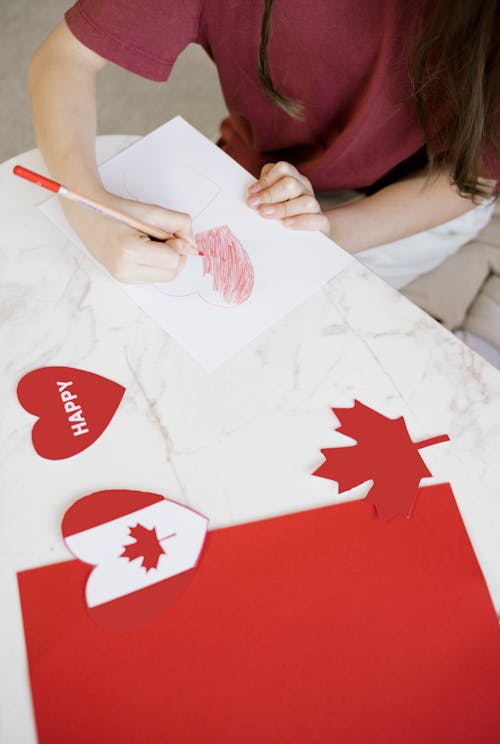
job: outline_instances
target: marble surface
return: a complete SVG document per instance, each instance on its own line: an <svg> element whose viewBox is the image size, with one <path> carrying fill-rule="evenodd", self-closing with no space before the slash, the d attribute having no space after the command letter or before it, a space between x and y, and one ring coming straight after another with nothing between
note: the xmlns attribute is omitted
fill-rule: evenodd
<svg viewBox="0 0 500 744"><path fill-rule="evenodd" d="M15 571L71 558L58 532L63 511L81 495L107 488L129 488L159 492L207 514L213 528L361 497L368 491L368 483L340 496L335 483L309 475L322 461L320 449L349 441L333 430L337 423L330 406L351 406L354 397L392 417L403 415L414 440L447 432L452 441L419 451L435 476L426 482L450 482L496 607L500 611L500 373L357 262L217 370L209 374L158 327L109 277L50 223L36 207L47 198L43 191L11 176L12 160L0 166L1 385L0 390L1 502L0 522L2 553L0 585L2 599L0 695L0 740L14 744L35 741ZM56 364L80 367L108 376L126 386L127 394L105 434L89 449L69 461L47 462L36 455L29 441L33 418L19 406L15 393L17 382L29 369ZM101 162L131 142L131 137L100 137L97 152ZM36 170L45 170L39 154L35 150L14 160Z"/></svg>

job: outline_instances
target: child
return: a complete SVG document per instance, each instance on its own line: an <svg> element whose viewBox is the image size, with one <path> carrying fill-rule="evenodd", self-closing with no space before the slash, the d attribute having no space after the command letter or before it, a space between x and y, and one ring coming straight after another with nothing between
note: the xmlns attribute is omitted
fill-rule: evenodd
<svg viewBox="0 0 500 744"><path fill-rule="evenodd" d="M181 270L192 234L189 216L169 210L125 200L104 191L95 162L95 76L108 59L152 80L166 80L178 54L190 42L200 43L216 63L230 115L222 124L220 146L259 178L249 189L248 204L267 219L281 219L289 229L321 230L352 253L357 253L382 274L395 264L410 264L393 283L405 283L442 260L474 236L489 219L491 206L472 202L493 193L494 180L500 171L494 149L498 135L498 85L500 61L496 37L500 12L498 0L485 2L441 0L432 16L425 1L384 0L301 3L296 0L255 2L238 0L149 0L140 4L123 0L79 0L33 56L29 74L36 139L54 178L169 231L175 236L162 246L151 245L147 237L69 204L63 204L68 218L94 255L120 280L129 282L168 281ZM360 189L365 198L323 210L315 194ZM454 239L445 246L428 231L452 220ZM405 241L419 235L426 261L410 254Z"/></svg>

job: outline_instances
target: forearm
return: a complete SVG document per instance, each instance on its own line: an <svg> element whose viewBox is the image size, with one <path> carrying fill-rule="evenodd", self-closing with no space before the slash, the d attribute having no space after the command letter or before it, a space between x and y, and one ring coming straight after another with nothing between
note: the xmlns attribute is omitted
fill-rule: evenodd
<svg viewBox="0 0 500 744"><path fill-rule="evenodd" d="M326 211L331 227L330 237L349 252L354 253L398 240L429 229L464 214L475 206L471 200L461 197L449 183L449 174L443 173L428 182L426 173L420 173L391 185L370 196L350 204Z"/></svg>
<svg viewBox="0 0 500 744"><path fill-rule="evenodd" d="M57 26L33 57L30 66L30 91L37 142L52 176L69 188L76 190L138 218L141 222L159 227L172 236L163 242L153 242L143 233L122 223L102 216L67 199L61 199L61 205L73 227L94 256L121 282L169 282L182 270L188 253L195 251L191 220L189 215L113 195L105 191L100 178L95 156L96 120L95 82L97 72L105 65L105 60L77 40L63 22Z"/></svg>
<svg viewBox="0 0 500 744"><path fill-rule="evenodd" d="M98 193L102 188L95 157L96 118L95 85L96 73L104 63L99 57L79 43L70 33L64 24L59 24L33 56L30 66L29 76L30 94L36 139L38 146L44 157L51 174L54 178L89 195Z"/></svg>

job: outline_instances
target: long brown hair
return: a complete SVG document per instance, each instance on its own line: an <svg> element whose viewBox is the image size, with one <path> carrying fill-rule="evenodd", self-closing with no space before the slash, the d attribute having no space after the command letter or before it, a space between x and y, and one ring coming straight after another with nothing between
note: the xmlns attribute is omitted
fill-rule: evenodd
<svg viewBox="0 0 500 744"><path fill-rule="evenodd" d="M258 63L259 79L267 96L290 115L295 118L302 118L303 114L303 107L301 103L293 100L281 93L276 87L272 79L267 52L272 28L272 12L275 0L264 0L264 11L261 28L261 38L259 52Z"/></svg>
<svg viewBox="0 0 500 744"><path fill-rule="evenodd" d="M481 176L490 176L489 167L494 158L498 163L500 156L500 0L438 0L434 13L422 28L409 60L409 74L418 115L427 148L430 175L446 168L450 169L452 182L461 195L474 199L485 195L487 189ZM302 104L279 93L272 79L267 53L271 32L272 13L275 0L265 0L259 54L259 77L264 90L270 99L296 119L303 116ZM484 160L484 152L488 153L489 163Z"/></svg>

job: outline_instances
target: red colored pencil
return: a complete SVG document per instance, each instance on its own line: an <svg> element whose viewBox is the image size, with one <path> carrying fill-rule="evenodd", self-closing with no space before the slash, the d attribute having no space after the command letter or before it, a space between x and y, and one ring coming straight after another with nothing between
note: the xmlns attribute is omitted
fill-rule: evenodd
<svg viewBox="0 0 500 744"><path fill-rule="evenodd" d="M127 225L160 241L165 241L172 238L173 235L157 227L145 223L124 213L100 203L90 198L73 191L55 181L21 166L17 164L13 169L14 174L70 200L114 219ZM204 254L193 245L193 253L200 255Z"/></svg>

